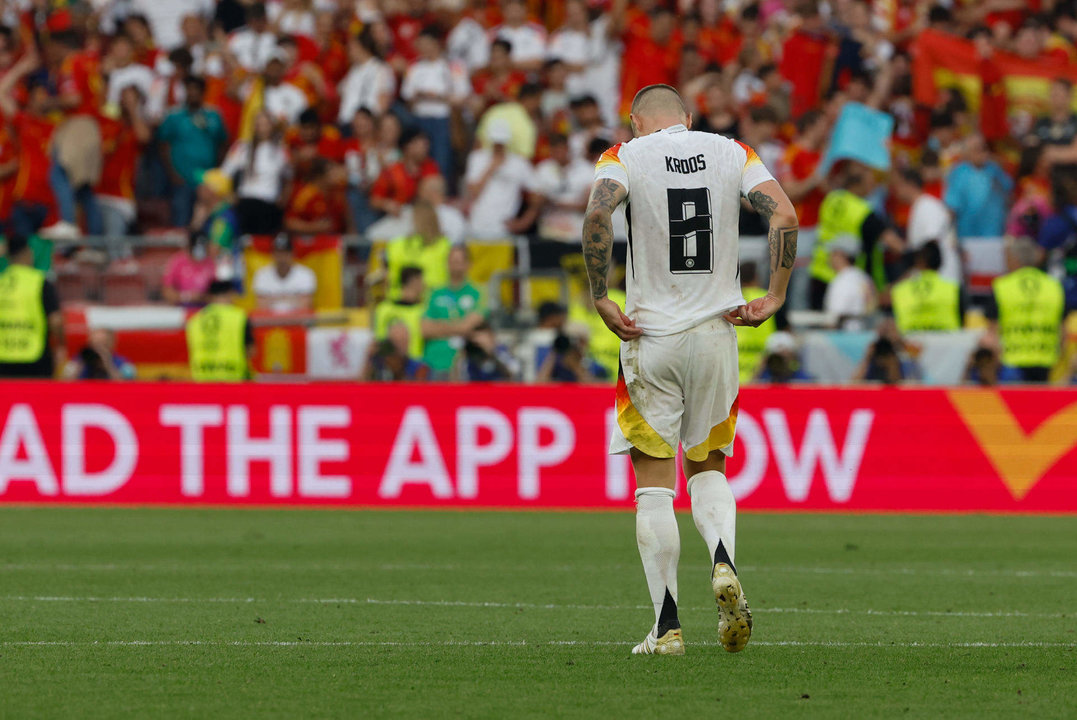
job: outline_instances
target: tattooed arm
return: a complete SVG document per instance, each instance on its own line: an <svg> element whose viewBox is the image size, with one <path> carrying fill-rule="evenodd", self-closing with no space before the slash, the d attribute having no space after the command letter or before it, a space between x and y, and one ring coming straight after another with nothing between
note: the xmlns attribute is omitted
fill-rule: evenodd
<svg viewBox="0 0 1077 720"><path fill-rule="evenodd" d="M751 302L726 316L734 325L748 325L757 326L776 313L785 302L787 288L797 254L798 222L793 205L779 184L772 179L758 185L749 192L747 198L753 208L769 225L768 237L770 261L770 281L767 295Z"/></svg>
<svg viewBox="0 0 1077 720"><path fill-rule="evenodd" d="M614 210L626 197L627 191L619 182L606 178L595 180L588 203L584 221L582 247L595 308L611 331L623 340L633 339L642 334L633 321L624 314L618 305L607 297L607 282L612 256L613 232L611 216Z"/></svg>

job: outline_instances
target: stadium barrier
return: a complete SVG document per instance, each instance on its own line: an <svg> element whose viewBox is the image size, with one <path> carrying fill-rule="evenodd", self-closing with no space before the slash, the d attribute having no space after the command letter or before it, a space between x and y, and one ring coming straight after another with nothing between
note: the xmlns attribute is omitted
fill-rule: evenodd
<svg viewBox="0 0 1077 720"><path fill-rule="evenodd" d="M615 419L611 389L591 386L229 385L10 382L0 384L0 503L43 503L402 506L627 509L633 504L628 460L604 451ZM728 468L731 485L743 509L887 511L1077 512L1077 390L808 389L772 387L741 391L736 453ZM677 504L687 506L682 482Z"/></svg>

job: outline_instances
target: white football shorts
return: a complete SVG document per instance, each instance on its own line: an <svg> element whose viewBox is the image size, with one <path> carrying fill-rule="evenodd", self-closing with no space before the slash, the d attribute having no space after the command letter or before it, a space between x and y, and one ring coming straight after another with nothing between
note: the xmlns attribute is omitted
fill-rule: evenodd
<svg viewBox="0 0 1077 720"><path fill-rule="evenodd" d="M652 457L675 458L679 443L689 459L702 462L711 451L720 450L729 457L732 453L738 407L739 380L736 329L720 315L680 333L666 336L645 336L621 344L621 367L616 396L617 420L610 446L610 454L625 454L633 447Z"/></svg>

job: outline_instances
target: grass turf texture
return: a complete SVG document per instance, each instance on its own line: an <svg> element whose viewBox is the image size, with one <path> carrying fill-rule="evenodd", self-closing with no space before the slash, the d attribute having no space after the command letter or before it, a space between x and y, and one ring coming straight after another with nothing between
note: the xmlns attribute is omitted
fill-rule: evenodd
<svg viewBox="0 0 1077 720"><path fill-rule="evenodd" d="M681 515L680 603L688 654L684 658L630 657L652 621L630 513L517 513L0 508L0 717L646 717L658 714L737 717L1072 717L1077 710L1077 518L940 517L743 514L739 519L737 563L756 617L752 644L737 656L719 648L705 550L688 516Z"/></svg>

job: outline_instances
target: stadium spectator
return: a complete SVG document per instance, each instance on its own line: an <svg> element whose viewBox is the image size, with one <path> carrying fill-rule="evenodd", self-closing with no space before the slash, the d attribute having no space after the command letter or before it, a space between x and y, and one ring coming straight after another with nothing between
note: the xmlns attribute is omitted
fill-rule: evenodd
<svg viewBox="0 0 1077 720"><path fill-rule="evenodd" d="M417 201L412 208L413 233L395 238L386 245L386 264L388 275L388 296L392 298L399 297L401 288L401 275L404 267L417 267L422 270L424 282L428 290L443 287L449 280L448 262L452 243L441 233L436 208L425 201Z"/></svg>
<svg viewBox="0 0 1077 720"><path fill-rule="evenodd" d="M898 347L890 338L880 337L871 344L865 357L853 378L854 382L880 383L886 385L900 385L910 378L906 362L902 360Z"/></svg>
<svg viewBox="0 0 1077 720"><path fill-rule="evenodd" d="M823 309L835 327L847 330L859 330L864 329L866 318L875 310L876 304L875 292L870 277L854 263L860 252L860 240L852 235L839 235L828 244L830 266L834 272L834 276L827 285L823 305Z"/></svg>
<svg viewBox="0 0 1077 720"><path fill-rule="evenodd" d="M777 318L769 318L758 327L744 326L736 328L737 338L739 375L741 383L750 382L762 368L768 339L777 329ZM741 281L742 295L748 302L766 295L768 291L760 285L756 263L748 261L741 264Z"/></svg>
<svg viewBox="0 0 1077 720"><path fill-rule="evenodd" d="M119 105L122 91L128 87L135 87L143 97L148 97L157 78L151 67L136 61L134 45L129 37L121 34L112 39L109 44L107 53L101 62L101 74L107 78L106 104Z"/></svg>
<svg viewBox="0 0 1077 720"><path fill-rule="evenodd" d="M236 240L239 235L239 225L232 199L232 179L219 169L204 172L197 193L197 197L190 228L193 232L201 234L221 248L236 252L240 249Z"/></svg>
<svg viewBox="0 0 1077 720"><path fill-rule="evenodd" d="M17 170L11 190L14 201L11 219L12 228L16 234L28 237L44 225L53 210L54 201L49 182L49 147L56 124L51 112L52 105L45 79L38 74L28 83L25 103L20 105L15 98L16 86L38 67L39 61L35 54L29 52L5 73L0 81L0 108L17 141L18 153L16 160Z"/></svg>
<svg viewBox="0 0 1077 720"><path fill-rule="evenodd" d="M86 345L80 350L78 354L64 369L64 378L69 379L92 380L133 380L137 377L136 367L125 358L115 353L115 335L110 329L96 328L89 331Z"/></svg>
<svg viewBox="0 0 1077 720"><path fill-rule="evenodd" d="M389 325L385 332L385 337L374 345L373 352L368 363L365 380L375 382L386 382L425 381L430 378L430 367L410 354L412 330L405 322L398 320Z"/></svg>
<svg viewBox="0 0 1077 720"><path fill-rule="evenodd" d="M547 32L541 25L529 21L527 4L522 0L504 0L502 7L503 23L492 30L491 35L496 39L503 39L510 43L512 50L511 60L516 68L525 72L534 72L538 70L546 56Z"/></svg>
<svg viewBox="0 0 1077 720"><path fill-rule="evenodd" d="M534 191L540 199L541 205L538 230L540 238L577 242L583 222L583 216L594 175L594 164L579 156L572 156L567 137L561 133L550 136L550 157L538 164L534 171Z"/></svg>
<svg viewBox="0 0 1077 720"><path fill-rule="evenodd" d="M834 50L834 42L826 27L817 3L812 0L806 0L795 7L793 13L799 19L799 23L783 44L781 52L780 73L792 86L791 107L792 117L796 119L809 110L817 108L828 79L824 69Z"/></svg>
<svg viewBox="0 0 1077 720"><path fill-rule="evenodd" d="M280 203L291 194L288 190L291 171L290 160L279 133L270 114L262 110L254 119L251 139L237 141L227 153L220 169L227 177L232 178L237 197L236 211L240 234L272 235L280 232L283 221L283 211Z"/></svg>
<svg viewBox="0 0 1077 720"><path fill-rule="evenodd" d="M507 124L499 121L491 124L488 129L488 138L492 147L474 149L468 157L465 179L467 184L467 196L470 204L469 217L470 237L477 239L498 239L526 231L536 220L538 209L537 199L529 192L533 183L533 168L526 159L507 148L513 134ZM525 191L529 196L526 210L521 213Z"/></svg>
<svg viewBox="0 0 1077 720"><path fill-rule="evenodd" d="M941 274L942 259L938 243L929 240L914 252L914 270L911 276L895 284L892 289L892 307L898 330L902 333L930 331L949 331L961 329L961 294L959 285Z"/></svg>
<svg viewBox="0 0 1077 720"><path fill-rule="evenodd" d="M292 35L313 36L315 29L315 17L311 7L310 0L280 0L280 2L266 4L267 16L272 28L277 34Z"/></svg>
<svg viewBox="0 0 1077 720"><path fill-rule="evenodd" d="M103 165L101 176L96 188L97 197L102 219L102 231L114 248L121 238L127 235L136 217L135 175L140 151L152 140L152 130L144 115L142 94L136 86L130 85L121 90L118 112L116 118L103 114L98 120L102 137ZM129 248L123 248L123 252L111 251L112 256L129 253Z"/></svg>
<svg viewBox="0 0 1077 720"><path fill-rule="evenodd" d="M158 129L157 134L161 157L171 182L171 223L176 226L185 226L189 223L194 204L196 190L202 173L218 166L225 149L227 134L220 113L204 106L206 83L201 77L189 77L184 86L185 97L184 105L168 114Z"/></svg>
<svg viewBox="0 0 1077 720"><path fill-rule="evenodd" d="M946 188L943 200L954 213L958 238L997 237L1004 233L1009 196L1013 188L1013 181L996 161L992 160L985 140L982 135L974 134L965 141L963 160L952 169L946 180Z"/></svg>
<svg viewBox="0 0 1077 720"><path fill-rule="evenodd" d="M269 114L274 124L291 125L297 122L300 114L308 105L308 97L296 84L287 80L287 74L293 60L282 47L278 46L268 60L261 77L247 84L245 100L249 103L258 104L260 94L260 105L263 111Z"/></svg>
<svg viewBox="0 0 1077 720"><path fill-rule="evenodd" d="M951 213L944 203L934 196L924 191L922 176L916 169L906 168L896 174L893 183L894 197L910 207L906 233L907 248L913 252L921 250L930 242L935 242L941 255L941 265L938 271L942 277L955 284L961 281L961 265Z"/></svg>
<svg viewBox="0 0 1077 720"><path fill-rule="evenodd" d="M421 269L413 266L402 268L400 291L397 297L384 300L376 305L374 309L373 327L375 339L381 341L390 339L390 328L401 323L407 330L406 355L412 360L421 361L424 354L424 344L423 319L426 309L425 298L425 285ZM394 343L401 352L406 348L399 343Z"/></svg>
<svg viewBox="0 0 1077 720"><path fill-rule="evenodd" d="M793 141L786 149L782 160L778 165L783 187L794 204L799 218L801 231L814 228L818 223L820 207L825 196L825 174L820 166L824 148L830 134L830 122L826 115L818 110L810 110L801 115L795 123L797 134Z"/></svg>
<svg viewBox="0 0 1077 720"><path fill-rule="evenodd" d="M862 256L872 278L880 288L889 280L890 271L885 262L885 252L901 253L905 244L882 215L874 209L867 198L874 189L870 169L857 163L849 162L838 180L839 187L826 195L820 207L816 242L810 267L809 301L812 309L822 309L827 284L832 280L835 272L830 262L829 246L838 236L851 236L860 242L860 251L853 259Z"/></svg>
<svg viewBox="0 0 1077 720"><path fill-rule="evenodd" d="M235 295L232 283L226 280L214 280L208 288L208 305L187 320L186 336L190 370L193 380L203 382L238 382L250 379L255 346L253 332L246 312L234 304Z"/></svg>
<svg viewBox="0 0 1077 720"><path fill-rule="evenodd" d="M1049 269L1053 275L1061 278L1065 292L1067 309L1077 309L1077 167L1072 166L1056 168L1054 174L1053 192L1054 198L1054 212L1047 216L1039 230L1037 240L1042 247L1049 252L1053 262Z"/></svg>
<svg viewBox="0 0 1077 720"><path fill-rule="evenodd" d="M406 205L413 201L417 193L419 181L428 176L441 174L437 164L430 156L430 143L425 134L417 130L405 132L400 141L401 156L400 160L384 168L371 188L370 197L370 204L372 208L384 214L399 216Z"/></svg>
<svg viewBox="0 0 1077 720"><path fill-rule="evenodd" d="M492 106L481 117L477 130L477 136L481 145L486 148L493 143L489 135L489 129L494 126L507 126L509 130L508 146L510 150L529 160L533 159L540 150L541 139L540 132L542 128L541 107L544 90L543 86L537 83L528 82L521 87L515 99Z"/></svg>
<svg viewBox="0 0 1077 720"><path fill-rule="evenodd" d="M755 378L757 382L784 384L800 382L810 382L814 379L803 370L797 340L791 333L784 331L779 331L771 334L766 340L763 352L763 358Z"/></svg>
<svg viewBox="0 0 1077 720"><path fill-rule="evenodd" d="M6 239L8 266L0 275L0 378L53 378L57 368L62 368L66 360L63 321L58 293L54 284L48 280L44 272L33 267L34 255L26 237L10 234Z"/></svg>
<svg viewBox="0 0 1077 720"><path fill-rule="evenodd" d="M277 313L307 312L313 309L314 295L317 289L317 278L313 270L297 262L294 256L294 245L289 235L281 233L274 240L273 247L272 262L256 271L252 280L252 289L259 310Z"/></svg>
<svg viewBox="0 0 1077 720"><path fill-rule="evenodd" d="M300 182L307 181L311 164L320 157L333 163L344 163L345 144L338 129L331 125L323 124L316 108L307 107L299 116L297 127L288 130L283 137L295 179ZM363 139L364 144L370 142L374 127L372 123L361 123L358 130L364 134ZM357 137L351 147L358 149L360 141ZM364 117L369 120L369 112L364 112Z"/></svg>
<svg viewBox="0 0 1077 720"><path fill-rule="evenodd" d="M579 97L589 92L588 70L592 63L592 40L586 3L582 0L569 0L565 4L565 14L564 21L557 31L551 36L548 49L548 57L563 62L568 75L565 80L565 91L569 97Z"/></svg>
<svg viewBox="0 0 1077 720"><path fill-rule="evenodd" d="M559 383L587 383L594 382L605 375L605 371L587 358L585 340L562 333L556 336L552 345L539 366L536 376L536 383L561 382Z"/></svg>
<svg viewBox="0 0 1077 720"><path fill-rule="evenodd" d="M509 350L504 345L497 342L496 336L489 324L484 322L468 336L462 352L464 361L461 365L460 380L471 382L487 382L510 381L516 378L519 370L519 363Z"/></svg>
<svg viewBox="0 0 1077 720"><path fill-rule="evenodd" d="M479 115L489 108L500 103L512 102L516 99L522 86L527 82L527 75L514 67L511 59L512 47L511 42L498 38L490 46L488 63L471 76L473 94L469 104L474 114Z"/></svg>
<svg viewBox="0 0 1077 720"><path fill-rule="evenodd" d="M347 187L346 194L353 225L356 231L362 233L377 220L377 215L369 206L369 188L380 172L381 164L377 148L377 125L374 117L368 109L359 109L355 114L351 123L351 137L341 141L341 155L347 174ZM391 146L396 152L395 140ZM396 118L390 114L387 118Z"/></svg>
<svg viewBox="0 0 1077 720"><path fill-rule="evenodd" d="M179 251L169 259L163 274L161 291L163 299L170 304L196 308L204 305L207 300L209 288L216 276L218 246L201 233L191 231L186 249Z"/></svg>
<svg viewBox="0 0 1077 720"><path fill-rule="evenodd" d="M1002 348L1003 378L1008 381L1035 383L1046 383L1051 369L1058 361L1060 356L1061 332L1065 302L1062 284L1039 268L1042 256L1041 249L1029 238L1018 238L1007 246L1007 265L1010 272L993 280L993 302L988 308L987 314L993 333L997 334Z"/></svg>
<svg viewBox="0 0 1077 720"><path fill-rule="evenodd" d="M999 384L1002 366L997 352L991 348L981 346L974 351L970 358L964 374L964 383L984 387L993 387Z"/></svg>
<svg viewBox="0 0 1077 720"><path fill-rule="evenodd" d="M349 37L348 46L348 56L352 67L339 85L340 105L337 121L341 125L346 125L351 122L358 110L366 109L376 117L381 116L388 111L396 91L396 80L391 69L380 57L371 28L365 27L361 33Z"/></svg>
<svg viewBox="0 0 1077 720"><path fill-rule="evenodd" d="M442 234L454 245L464 242L467 228L467 221L463 214L453 205L448 202L446 182L441 175L431 175L424 178L420 181L415 203L426 202L436 210L438 223Z"/></svg>
<svg viewBox="0 0 1077 720"><path fill-rule="evenodd" d="M1077 115L1073 111L1073 83L1069 78L1059 77L1051 82L1048 98L1048 113L1037 120L1030 134L1026 138L1026 143L1040 145L1053 145L1068 146L1077 138Z"/></svg>
<svg viewBox="0 0 1077 720"><path fill-rule="evenodd" d="M233 31L228 39L228 50L246 72L257 73L262 71L277 48L277 36L270 27L264 3L251 3L245 7L245 25Z"/></svg>
<svg viewBox="0 0 1077 720"><path fill-rule="evenodd" d="M421 31L415 44L420 58L409 66L401 88L401 98L407 102L418 126L430 140L431 154L445 178L454 178L452 143L450 122L453 111L466 97L468 89L466 76L451 67L444 54L440 34L436 28L428 27Z"/></svg>
<svg viewBox="0 0 1077 720"><path fill-rule="evenodd" d="M474 334L478 332L484 322L482 293L467 279L470 268L470 253L466 246L456 244L449 252L446 263L448 275L447 283L434 289L430 295L423 321L423 331L426 342L423 359L432 369L436 376L444 379L456 364L458 353L465 336L487 354L483 359L477 360L478 353L467 353L470 374L470 362L476 360L481 368L497 355L490 347L489 338L476 338Z"/></svg>
<svg viewBox="0 0 1077 720"><path fill-rule="evenodd" d="M483 25L476 17L481 15L485 6L480 0L442 0L439 4L443 18L442 26L448 29L446 40L446 51L449 62L462 64L466 69L471 77L486 64L491 51L487 29ZM468 5L475 5L474 10Z"/></svg>
<svg viewBox="0 0 1077 720"><path fill-rule="evenodd" d="M322 158L317 158L310 166L308 181L296 189L287 208L284 220L285 229L291 233L304 235L340 233L345 231L349 219L343 193L346 184L345 173L343 167L332 165Z"/></svg>

